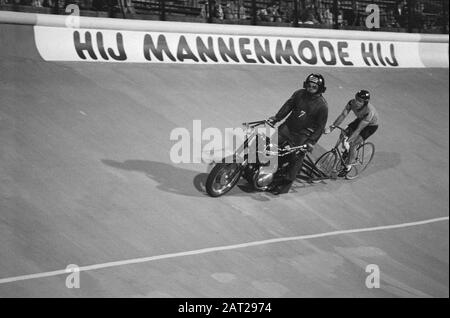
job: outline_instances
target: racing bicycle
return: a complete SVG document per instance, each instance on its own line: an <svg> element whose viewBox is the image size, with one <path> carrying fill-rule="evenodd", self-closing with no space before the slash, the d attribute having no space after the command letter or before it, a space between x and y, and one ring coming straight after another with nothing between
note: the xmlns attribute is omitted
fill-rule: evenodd
<svg viewBox="0 0 450 318"><path fill-rule="evenodd" d="M348 138L346 130L341 127L336 126L341 132L335 146L330 150L321 155L316 162L315 165L322 173L330 178L337 178L338 175L342 173L346 166L349 154L344 146L344 142ZM373 143L365 141L357 147L355 161L351 164L351 168L345 175L345 179L351 180L356 178L365 170L372 160L375 152L375 146Z"/></svg>

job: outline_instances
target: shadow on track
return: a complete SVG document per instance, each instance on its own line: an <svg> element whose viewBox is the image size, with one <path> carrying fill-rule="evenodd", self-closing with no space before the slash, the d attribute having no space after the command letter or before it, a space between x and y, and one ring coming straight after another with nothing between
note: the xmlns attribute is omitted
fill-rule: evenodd
<svg viewBox="0 0 450 318"><path fill-rule="evenodd" d="M163 191L187 196L208 197L205 190L205 185L208 173L200 173L196 171L181 168L165 163L147 160L127 160L122 162L108 159L102 159L101 162L108 166L123 170L140 172L158 183L157 188ZM400 164L401 160L399 153L385 152L377 152L371 165L362 175L361 178L372 175L384 170L393 168ZM329 192L337 190L343 184L344 180L339 180L333 181L329 180L317 183L297 182L292 187L291 194L300 195L305 195L311 192ZM256 191L243 180L236 187L226 194L226 196L246 196L258 201L266 201L278 197L266 192ZM358 182L358 178L349 182Z"/></svg>
<svg viewBox="0 0 450 318"><path fill-rule="evenodd" d="M206 196L205 188L204 187L208 174L181 168L168 164L160 162L145 160L127 160L123 162L106 159L102 159L102 161L105 165L124 170L141 172L158 183L157 188L163 191L190 196ZM193 183L191 184L186 183L188 180Z"/></svg>
<svg viewBox="0 0 450 318"><path fill-rule="evenodd" d="M196 171L181 168L165 163L147 160L127 160L122 162L108 159L101 159L102 163L113 168L129 171L134 171L143 173L148 177L158 183L157 188L160 190L181 195L190 196L210 198L206 193L205 185L208 173L200 173ZM266 201L270 200L269 196L266 192L242 191L238 188L246 189L246 185L239 185L226 194L229 196L246 196L258 201Z"/></svg>
<svg viewBox="0 0 450 318"><path fill-rule="evenodd" d="M362 177L372 175L385 170L394 168L401 164L401 155L395 152L375 151L374 157L372 161L368 167L367 170L362 173Z"/></svg>

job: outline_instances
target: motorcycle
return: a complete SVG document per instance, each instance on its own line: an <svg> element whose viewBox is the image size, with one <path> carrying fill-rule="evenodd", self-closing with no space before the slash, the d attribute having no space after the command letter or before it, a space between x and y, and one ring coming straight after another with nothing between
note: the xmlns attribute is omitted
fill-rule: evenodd
<svg viewBox="0 0 450 318"><path fill-rule="evenodd" d="M267 136L265 127L275 128L273 124L267 120L262 120L248 123L243 123L246 133L243 146L234 153L231 159L226 157L220 162L216 163L206 179L206 192L213 197L218 197L227 193L243 178L257 190L264 191L269 189L272 183L275 178L283 178L286 174L289 163L287 160L289 154L308 151L308 146L304 145L293 147L287 142L283 144L279 145L272 142L273 136Z"/></svg>

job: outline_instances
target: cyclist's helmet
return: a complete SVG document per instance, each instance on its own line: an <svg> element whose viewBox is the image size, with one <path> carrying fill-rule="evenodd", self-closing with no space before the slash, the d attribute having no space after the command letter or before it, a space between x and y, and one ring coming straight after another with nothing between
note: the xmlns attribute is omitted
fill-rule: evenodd
<svg viewBox="0 0 450 318"><path fill-rule="evenodd" d="M367 105L370 99L370 92L366 90L360 90L355 94L355 98L360 99L364 101L364 105Z"/></svg>
<svg viewBox="0 0 450 318"><path fill-rule="evenodd" d="M319 89L317 93L324 93L326 90L325 81L324 77L320 74L309 74L303 84L303 88L307 88L307 84L311 82L317 84L319 87Z"/></svg>

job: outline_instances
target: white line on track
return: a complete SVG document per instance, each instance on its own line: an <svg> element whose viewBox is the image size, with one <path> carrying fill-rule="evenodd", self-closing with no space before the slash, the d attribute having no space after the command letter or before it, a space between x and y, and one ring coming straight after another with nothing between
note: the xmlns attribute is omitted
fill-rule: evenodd
<svg viewBox="0 0 450 318"><path fill-rule="evenodd" d="M279 238L257 241L239 244L207 248L182 252L166 254L154 256L117 261L86 266L79 267L80 272L127 265L142 263L158 260L202 254L243 248L284 242L302 240L349 234L384 230L409 227L426 224L444 221L449 221L449 216L414 222L366 228L343 230L307 235ZM0 284L26 280L42 278L68 274L70 273L66 269L53 271L5 278L0 279Z"/></svg>

